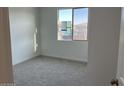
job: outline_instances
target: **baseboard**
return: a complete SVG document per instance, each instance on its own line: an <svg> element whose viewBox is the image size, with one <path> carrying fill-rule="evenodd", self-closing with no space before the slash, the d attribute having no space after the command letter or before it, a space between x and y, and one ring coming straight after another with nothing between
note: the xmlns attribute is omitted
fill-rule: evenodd
<svg viewBox="0 0 124 93"><path fill-rule="evenodd" d="M16 65L24 62L32 59L38 56L41 56L39 55L35 55L30 57L29 57L22 60L18 62L13 64L14 67Z"/></svg>
<svg viewBox="0 0 124 93"><path fill-rule="evenodd" d="M120 77L119 80L119 84L120 86L124 86L124 78L122 77Z"/></svg>
<svg viewBox="0 0 124 93"><path fill-rule="evenodd" d="M54 56L42 55L40 56L44 56L54 58L66 60L73 61L83 62L83 63L87 64L88 61L75 60L74 59L64 58Z"/></svg>

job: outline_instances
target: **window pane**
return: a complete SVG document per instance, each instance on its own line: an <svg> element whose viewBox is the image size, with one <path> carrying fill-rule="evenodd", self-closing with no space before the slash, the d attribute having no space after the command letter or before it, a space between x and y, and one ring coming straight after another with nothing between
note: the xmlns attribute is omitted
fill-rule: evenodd
<svg viewBox="0 0 124 93"><path fill-rule="evenodd" d="M74 20L73 33L73 40L87 40L87 33L88 19L88 8L76 8L78 9L74 9L74 13L73 17L74 15Z"/></svg>
<svg viewBox="0 0 124 93"><path fill-rule="evenodd" d="M64 40L69 41L67 40L72 40L72 9L62 9L58 10L58 40Z"/></svg>

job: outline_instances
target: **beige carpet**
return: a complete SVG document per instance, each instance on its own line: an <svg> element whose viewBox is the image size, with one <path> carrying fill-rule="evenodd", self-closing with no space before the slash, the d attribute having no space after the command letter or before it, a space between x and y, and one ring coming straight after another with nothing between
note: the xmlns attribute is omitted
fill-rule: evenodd
<svg viewBox="0 0 124 93"><path fill-rule="evenodd" d="M14 79L17 86L81 86L86 85L86 81L85 83L86 77L85 73L86 71L86 64L82 62L74 61L72 61L61 59L49 57L37 57L32 59L19 64L15 65L13 69L14 73Z"/></svg>

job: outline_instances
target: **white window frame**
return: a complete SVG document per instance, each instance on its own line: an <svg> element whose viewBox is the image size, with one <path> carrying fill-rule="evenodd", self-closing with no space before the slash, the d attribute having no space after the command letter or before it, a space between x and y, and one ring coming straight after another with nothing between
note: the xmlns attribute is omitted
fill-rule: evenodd
<svg viewBox="0 0 124 93"><path fill-rule="evenodd" d="M87 25L88 23L87 30L87 39L85 40L74 40L73 37L73 32L74 34L73 28L74 24L73 26L74 22L73 19L74 21L74 9L87 8L87 7L78 7L74 8L76 7L72 8L74 7L71 7L67 8L57 8L57 40L60 41L88 41L88 37L89 27L89 15L90 11L89 13L90 9L88 8L88 21ZM58 26L59 14L59 10L65 10L66 9L72 9L72 40L58 40L58 33L59 27Z"/></svg>

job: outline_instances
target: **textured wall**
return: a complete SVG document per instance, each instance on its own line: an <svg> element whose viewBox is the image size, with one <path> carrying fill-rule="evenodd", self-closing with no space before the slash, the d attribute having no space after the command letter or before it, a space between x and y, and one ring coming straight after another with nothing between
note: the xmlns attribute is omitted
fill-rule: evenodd
<svg viewBox="0 0 124 93"><path fill-rule="evenodd" d="M41 47L38 47L38 51L36 53L34 50L34 32L36 29L37 27L38 31L37 43L39 43L40 38L39 37L39 21L38 14L39 16L38 8L19 8L15 7L17 8L9 8L10 20L10 24L11 36L12 50L12 54L13 64L16 64L22 62L35 56L39 54L39 48Z"/></svg>
<svg viewBox="0 0 124 93"><path fill-rule="evenodd" d="M90 17L89 24L90 22L89 33L89 39L88 44L89 42L88 49L88 65L87 70L88 70L87 74L90 82L91 84L89 85L109 85L111 80L116 78L117 67L118 53L119 38L120 30L120 22L121 12L121 8L90 8Z"/></svg>
<svg viewBox="0 0 124 93"><path fill-rule="evenodd" d="M41 15L40 19L41 24L40 28L41 32L41 54L43 55L57 57L69 59L83 61L87 62L88 58L88 41L58 41L57 38L57 8L52 8L48 7L50 8L41 8Z"/></svg>

